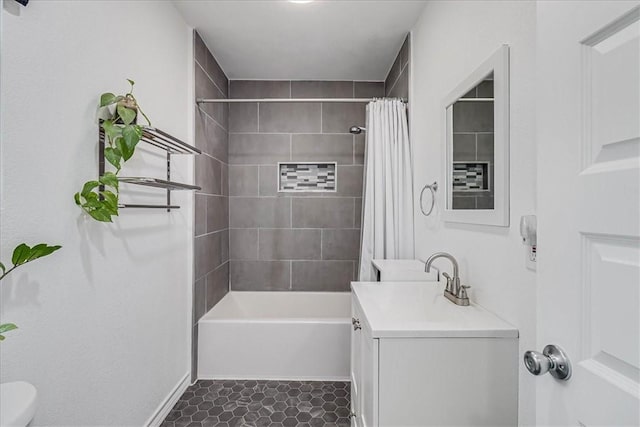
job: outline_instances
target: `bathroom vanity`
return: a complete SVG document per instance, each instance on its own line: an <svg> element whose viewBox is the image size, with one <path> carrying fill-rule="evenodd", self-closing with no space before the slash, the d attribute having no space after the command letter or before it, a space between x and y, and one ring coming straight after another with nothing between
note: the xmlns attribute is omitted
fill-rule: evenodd
<svg viewBox="0 0 640 427"><path fill-rule="evenodd" d="M472 303L467 307L454 305L443 296L444 286L435 282L409 283L352 282L351 385L352 425L359 427L388 426L517 426L518 360L518 330L488 311Z"/></svg>

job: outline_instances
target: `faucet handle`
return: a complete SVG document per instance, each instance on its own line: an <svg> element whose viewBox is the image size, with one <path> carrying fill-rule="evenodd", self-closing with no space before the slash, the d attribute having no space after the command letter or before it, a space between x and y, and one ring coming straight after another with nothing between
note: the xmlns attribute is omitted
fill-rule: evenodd
<svg viewBox="0 0 640 427"><path fill-rule="evenodd" d="M471 286L464 285L460 285L459 290L457 297L463 299L468 299L468 295L467 294L466 289L470 288Z"/></svg>
<svg viewBox="0 0 640 427"><path fill-rule="evenodd" d="M448 273L444 272L442 274L446 279L447 280L445 289L449 292L453 292L452 289L453 282L452 279Z"/></svg>

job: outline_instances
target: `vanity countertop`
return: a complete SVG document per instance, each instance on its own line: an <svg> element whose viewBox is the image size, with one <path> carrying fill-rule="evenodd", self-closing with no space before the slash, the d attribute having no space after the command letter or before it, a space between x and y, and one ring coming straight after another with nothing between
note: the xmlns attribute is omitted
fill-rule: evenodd
<svg viewBox="0 0 640 427"><path fill-rule="evenodd" d="M468 306L457 306L443 296L444 285L435 283L381 282L352 282L351 286L354 296L366 319L360 319L371 330L373 338L446 337L474 337L517 338L519 333L516 328L480 306L472 303Z"/></svg>

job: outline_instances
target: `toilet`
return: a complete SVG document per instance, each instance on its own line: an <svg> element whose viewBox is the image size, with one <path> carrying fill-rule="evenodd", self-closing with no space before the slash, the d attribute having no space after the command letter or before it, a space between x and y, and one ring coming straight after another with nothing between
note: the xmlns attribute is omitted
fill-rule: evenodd
<svg viewBox="0 0 640 427"><path fill-rule="evenodd" d="M0 384L0 427L24 427L28 426L35 414L37 399L37 390L32 384L22 381L17 381Z"/></svg>

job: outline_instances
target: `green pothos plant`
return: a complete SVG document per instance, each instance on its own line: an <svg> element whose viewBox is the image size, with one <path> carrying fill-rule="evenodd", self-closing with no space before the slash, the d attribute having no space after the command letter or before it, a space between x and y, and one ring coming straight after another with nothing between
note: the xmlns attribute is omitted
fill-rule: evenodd
<svg viewBox="0 0 640 427"><path fill-rule="evenodd" d="M6 276L18 267L42 257L47 256L61 248L60 245L49 246L49 245L43 243L30 247L23 242L14 249L12 256L12 266L8 268L0 261L0 280L4 279ZM10 331L17 329L16 325L12 323L8 323L4 324L0 324L0 341L3 341L5 338L3 334Z"/></svg>
<svg viewBox="0 0 640 427"><path fill-rule="evenodd" d="M118 175L123 164L133 156L136 146L143 136L143 126L136 123L136 118L139 112L150 126L151 122L142 110L133 94L134 81L127 79L130 84L130 91L124 95L116 95L110 92L101 94L98 112L98 118L105 137L104 158L115 168L115 172L107 171L96 180L92 180L85 183L81 191L74 195L75 202L88 214L97 221L106 222L112 222L112 217L118 215L119 195Z"/></svg>

